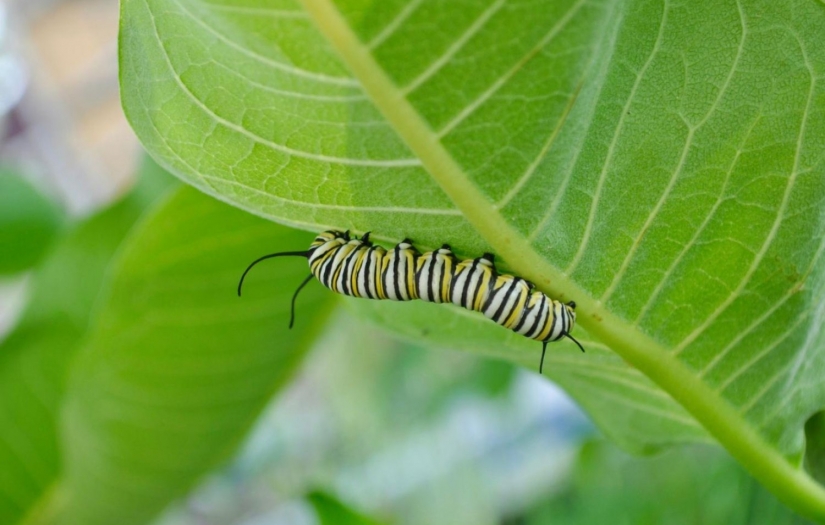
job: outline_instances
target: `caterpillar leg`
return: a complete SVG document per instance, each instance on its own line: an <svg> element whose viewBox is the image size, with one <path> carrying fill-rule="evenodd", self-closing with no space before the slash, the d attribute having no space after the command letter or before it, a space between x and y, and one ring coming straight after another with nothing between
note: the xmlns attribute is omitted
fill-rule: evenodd
<svg viewBox="0 0 825 525"><path fill-rule="evenodd" d="M291 314L289 326L289 330L293 327L295 315L295 305L297 297L302 288L305 287L314 277L311 273L298 287L293 295L291 302Z"/></svg>
<svg viewBox="0 0 825 525"><path fill-rule="evenodd" d="M570 339L576 343L584 354L585 350L581 344L574 338L568 333L565 333L564 336Z"/></svg>
<svg viewBox="0 0 825 525"><path fill-rule="evenodd" d="M542 374L543 366L547 344L547 340L542 342L543 346L542 353L540 363L540 369L539 367L540 374Z"/></svg>
<svg viewBox="0 0 825 525"><path fill-rule="evenodd" d="M542 374L544 358L545 358L545 354L548 341L542 341L543 346L541 358L539 371L541 375ZM585 351L583 347L576 339L569 335L570 334L565 333L564 336L574 341L579 347L584 354Z"/></svg>

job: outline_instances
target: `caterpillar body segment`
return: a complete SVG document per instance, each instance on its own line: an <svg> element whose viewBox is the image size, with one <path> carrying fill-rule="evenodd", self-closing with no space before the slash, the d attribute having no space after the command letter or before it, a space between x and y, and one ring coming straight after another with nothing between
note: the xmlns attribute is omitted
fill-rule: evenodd
<svg viewBox="0 0 825 525"><path fill-rule="evenodd" d="M413 300L418 298L415 276L416 262L420 255L409 240L404 240L387 253L384 261L381 282L385 294L383 298L401 301Z"/></svg>
<svg viewBox="0 0 825 525"><path fill-rule="evenodd" d="M415 284L419 299L429 302L441 303L450 301L450 284L454 274L454 270L457 260L447 244L438 250L421 255L416 261Z"/></svg>

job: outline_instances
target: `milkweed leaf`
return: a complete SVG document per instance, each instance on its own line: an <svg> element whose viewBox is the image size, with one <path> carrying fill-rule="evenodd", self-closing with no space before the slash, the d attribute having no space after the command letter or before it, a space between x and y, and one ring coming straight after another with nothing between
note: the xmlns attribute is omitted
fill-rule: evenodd
<svg viewBox="0 0 825 525"><path fill-rule="evenodd" d="M462 257L494 250L503 263L553 296L578 302L580 326L598 343L616 354L606 378L566 384L609 433L642 450L651 443L617 427L654 417L644 400L635 412L624 395L608 395L624 373L627 388L656 388L683 407L663 400L662 411L693 418L769 488L800 512L825 519L825 492L801 471L804 421L825 405L823 333L825 158L825 49L821 45L825 16L822 3L799 0L736 2L568 1L556 2L461 1L249 1L242 4L185 0L128 0L122 4L121 81L125 111L141 140L156 158L193 186L258 215L314 231L332 227L372 233L374 239L392 242L408 236L426 249L448 241ZM674 425L657 430L653 444L703 438L705 433ZM467 336L467 346L522 361L524 353ZM441 315L458 324L456 311L442 310L405 329L423 331ZM596 360L585 357L571 367L584 371Z"/></svg>

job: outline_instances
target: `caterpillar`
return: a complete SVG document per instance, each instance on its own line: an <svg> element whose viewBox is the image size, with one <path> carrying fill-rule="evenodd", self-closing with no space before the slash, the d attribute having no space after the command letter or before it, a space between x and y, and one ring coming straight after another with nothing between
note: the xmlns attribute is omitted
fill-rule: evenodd
<svg viewBox="0 0 825 525"><path fill-rule="evenodd" d="M458 260L447 243L437 250L421 254L409 239L404 239L389 251L369 241L369 231L360 238L351 237L349 232L330 230L318 234L307 251L282 252L265 255L250 263L240 278L237 292L240 297L244 278L255 265L269 258L285 256L307 257L310 274L298 287L292 297L290 327L294 324L295 301L302 288L314 277L333 292L354 297L403 301L418 299L438 303L450 303L481 313L498 324L526 337L543 343L539 372L542 372L547 343L567 337L575 342L584 353L582 345L569 334L576 322L575 301L564 303L551 299L523 278L498 272L491 252L474 259Z"/></svg>

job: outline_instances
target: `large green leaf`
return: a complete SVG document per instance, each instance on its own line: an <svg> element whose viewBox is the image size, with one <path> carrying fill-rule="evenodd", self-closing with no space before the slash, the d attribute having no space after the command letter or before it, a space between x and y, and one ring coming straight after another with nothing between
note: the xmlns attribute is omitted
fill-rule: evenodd
<svg viewBox="0 0 825 525"><path fill-rule="evenodd" d="M821 3L802 0L673 3L627 0L518 2L502 0L272 1L124 0L121 25L121 82L125 111L143 142L160 161L198 188L261 216L311 229L350 228L390 242L409 235L425 248L450 242L463 257L494 249L502 262L555 297L575 300L592 348L608 347L638 371L613 358L575 358L570 344L557 345L579 371L609 365L602 374L565 384L612 434L638 447L703 436L667 396L673 398L769 488L799 511L825 519L825 492L800 469L805 419L825 405L823 336L825 155L825 46L825 11ZM618 378L641 399L654 383L667 393L654 395L662 411L688 420L681 424L660 424L652 440L617 427L660 416L645 398L632 408L618 389ZM516 360L524 356L510 340L489 342L466 324L460 333L470 347ZM430 309L407 327L407 331L458 321L455 311Z"/></svg>

